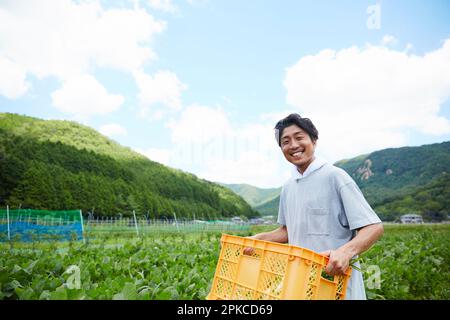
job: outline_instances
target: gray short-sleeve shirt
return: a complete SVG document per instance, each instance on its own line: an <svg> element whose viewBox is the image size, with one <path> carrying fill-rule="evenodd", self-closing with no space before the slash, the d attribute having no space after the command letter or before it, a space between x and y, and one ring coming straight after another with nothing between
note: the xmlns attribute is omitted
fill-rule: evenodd
<svg viewBox="0 0 450 320"><path fill-rule="evenodd" d="M280 197L278 223L287 227L289 244L300 246L319 252L327 250L335 250L351 240L356 234L356 229L372 224L382 222L367 202L359 188L351 177L343 170L335 166L315 159L308 168L312 167L314 169L303 176L299 174L287 181L282 188ZM347 289L346 299L366 299L362 273L353 268Z"/></svg>

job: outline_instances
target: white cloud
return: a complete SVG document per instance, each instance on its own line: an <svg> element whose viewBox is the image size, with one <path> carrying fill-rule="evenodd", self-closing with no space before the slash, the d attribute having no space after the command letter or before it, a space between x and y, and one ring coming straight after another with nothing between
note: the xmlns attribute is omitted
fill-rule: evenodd
<svg viewBox="0 0 450 320"><path fill-rule="evenodd" d="M189 141L195 143L206 143L216 138L226 135L232 131L231 125L225 113L222 109L199 105L191 105L183 111L177 120L173 119L167 122L167 127L171 129L171 134L172 142L176 143L185 141Z"/></svg>
<svg viewBox="0 0 450 320"><path fill-rule="evenodd" d="M91 1L73 2L69 0L31 0L26 2L20 1L5 1L0 8L0 56L7 57L38 77L54 76L63 79L74 74L89 72L94 66L103 66L131 72L142 67L144 63L156 57L149 45L154 35L162 32L166 23L157 21L143 9L104 9L98 1Z"/></svg>
<svg viewBox="0 0 450 320"><path fill-rule="evenodd" d="M177 11L177 7L173 4L171 0L148 0L149 5L153 8L159 10L167 12L173 13Z"/></svg>
<svg viewBox="0 0 450 320"><path fill-rule="evenodd" d="M236 160L233 160L220 158L210 159L209 163L199 175L203 178L211 181L215 181L225 183L245 183L264 188L267 187L267 188L281 185L284 181L288 179L290 174L289 170L281 171L281 176L277 175L280 173L280 164L276 155L266 156L257 152L242 152Z"/></svg>
<svg viewBox="0 0 450 320"><path fill-rule="evenodd" d="M79 75L71 78L64 82L62 87L51 94L53 105L58 109L63 112L75 115L82 118L86 118L92 115L104 115L116 111L124 101L124 99L121 95L109 94L103 86L91 75Z"/></svg>
<svg viewBox="0 0 450 320"><path fill-rule="evenodd" d="M290 173L289 167L282 155L274 139L273 123L265 121L257 124L252 123L240 125L233 124L228 115L219 107L214 108L200 105L193 105L186 108L179 117L168 122L167 126L171 131L171 149L169 162L171 166L195 173L200 177L213 181L232 183L248 183L262 187L268 187L279 186L286 180Z"/></svg>
<svg viewBox="0 0 450 320"><path fill-rule="evenodd" d="M382 39L381 43L386 46L395 45L399 42L397 40L394 36L390 35L385 35Z"/></svg>
<svg viewBox="0 0 450 320"><path fill-rule="evenodd" d="M150 107L159 104L173 111L178 111L182 108L181 99L181 92L188 87L179 80L175 73L168 71L158 71L153 76L149 75L142 71L134 71L134 77L139 90L138 98L140 102L141 112L144 116L148 113Z"/></svg>
<svg viewBox="0 0 450 320"><path fill-rule="evenodd" d="M26 79L27 73L40 79L47 77L54 77L63 83L63 87L52 94L53 103L59 110L86 119L89 115L104 114L116 110L123 101L122 97L109 94L93 76L96 68L103 67L132 73L143 68L146 62L156 59L156 55L150 45L154 36L165 29L166 23L155 19L143 9L136 5L133 9L119 8L104 9L99 1L41 0L17 1L7 0L0 3L0 63L2 72L0 72L0 94L10 99L17 98L24 94L30 86ZM82 83L81 79L86 79L87 83Z"/></svg>
<svg viewBox="0 0 450 320"><path fill-rule="evenodd" d="M187 3L192 6L204 6L208 4L209 2L209 0L187 0Z"/></svg>
<svg viewBox="0 0 450 320"><path fill-rule="evenodd" d="M294 65L288 68L284 82L287 92L287 102L296 108L301 115L311 118L319 130L319 150L330 159L334 161L383 148L405 145L408 130L416 130L424 134L442 135L450 132L450 121L439 115L440 108L450 95L450 38L438 49L421 56L414 55L389 49L385 47L367 46L363 48L353 47L337 51L328 49L313 55L303 57Z"/></svg>
<svg viewBox="0 0 450 320"><path fill-rule="evenodd" d="M404 52L407 53L411 52L414 48L414 47L411 43L407 43L406 48L405 46Z"/></svg>
<svg viewBox="0 0 450 320"><path fill-rule="evenodd" d="M16 1L8 0L0 3L0 64L2 68L0 75L0 94L9 98L17 98L26 93L30 85L26 80L26 75L34 76L39 79L53 77L62 82L64 87L52 94L54 105L61 111L86 119L91 115L104 114L117 109L121 102L118 96L112 95L101 89L99 81L93 78L98 67L117 70L133 75L139 91L138 97L141 115L146 115L153 106L151 117L157 120L182 108L181 92L188 87L178 79L175 73L168 71L159 71L152 75L147 74L143 71L146 63L158 58L151 46L154 36L162 32L166 27L166 22L156 20L136 0L131 8L104 8L100 1L42 0ZM156 1L147 0L149 5L169 11L175 8L171 1L164 0ZM81 84L85 90L78 90L77 97L68 92L68 85L72 91ZM83 85L76 79L90 75L89 81ZM89 107L77 106L71 101L88 103ZM88 102L94 95L97 100ZM93 88L88 88L87 84L92 84Z"/></svg>
<svg viewBox="0 0 450 320"><path fill-rule="evenodd" d="M10 60L1 56L0 57L0 68L1 72L0 81L0 94L10 99L14 99L21 96L29 89L30 85L26 80L26 71L24 68Z"/></svg>
<svg viewBox="0 0 450 320"><path fill-rule="evenodd" d="M156 21L145 10L141 9L137 10L112 9L105 12L102 16L96 23L95 35L92 38L93 44L92 49L94 58L100 66L106 66L131 72L138 69L143 66L145 62L156 58L156 55L148 45L154 35L163 31L165 27L165 23Z"/></svg>
<svg viewBox="0 0 450 320"><path fill-rule="evenodd" d="M121 125L112 123L113 124L108 124L101 126L99 130L102 134L110 137L117 136L126 136L127 134L127 129L122 126Z"/></svg>
<svg viewBox="0 0 450 320"><path fill-rule="evenodd" d="M167 149L153 148L144 149L137 148L135 151L145 156L151 160L166 165L170 165L170 157L171 151Z"/></svg>

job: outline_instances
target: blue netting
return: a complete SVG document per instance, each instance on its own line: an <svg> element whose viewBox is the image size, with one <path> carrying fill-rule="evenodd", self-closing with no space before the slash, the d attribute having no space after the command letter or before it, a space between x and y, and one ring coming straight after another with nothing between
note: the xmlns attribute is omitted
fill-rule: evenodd
<svg viewBox="0 0 450 320"><path fill-rule="evenodd" d="M79 210L61 211L33 210L34 209L24 209L20 210L0 210L0 241L10 240L17 241L52 240L79 240L83 239L83 232L81 212Z"/></svg>
<svg viewBox="0 0 450 320"><path fill-rule="evenodd" d="M82 240L83 238L81 222L63 225L55 225L51 226L41 225L25 222L13 222L9 224L10 238L13 240L25 241L46 240ZM3 234L2 240L7 240L8 227L7 224L0 224L0 234Z"/></svg>

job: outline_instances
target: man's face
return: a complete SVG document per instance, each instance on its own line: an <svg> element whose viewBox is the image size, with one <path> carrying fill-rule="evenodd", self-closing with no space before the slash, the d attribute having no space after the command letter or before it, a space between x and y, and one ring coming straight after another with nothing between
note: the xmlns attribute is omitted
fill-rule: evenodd
<svg viewBox="0 0 450 320"><path fill-rule="evenodd" d="M314 160L315 142L313 142L307 132L302 129L296 125L291 125L283 130L281 138L281 148L284 155L287 160L298 167L302 173L304 172L310 163Z"/></svg>

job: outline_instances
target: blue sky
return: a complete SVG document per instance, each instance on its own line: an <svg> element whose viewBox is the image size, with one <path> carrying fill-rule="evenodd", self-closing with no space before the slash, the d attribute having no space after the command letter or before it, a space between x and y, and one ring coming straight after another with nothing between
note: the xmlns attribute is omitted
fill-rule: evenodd
<svg viewBox="0 0 450 320"><path fill-rule="evenodd" d="M248 183L263 187L281 186L291 170L274 143L272 129L276 121L292 111L310 117L319 129L318 155L331 162L384 148L426 144L450 140L450 40L450 3L446 1L228 1L199 0L183 1L154 0L117 1L3 1L0 6L0 65L0 112L13 112L48 119L66 119L81 122L102 132L115 140L167 165L191 172L209 180L233 183Z"/></svg>

